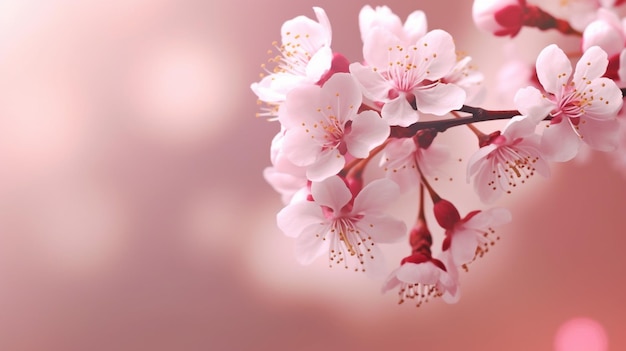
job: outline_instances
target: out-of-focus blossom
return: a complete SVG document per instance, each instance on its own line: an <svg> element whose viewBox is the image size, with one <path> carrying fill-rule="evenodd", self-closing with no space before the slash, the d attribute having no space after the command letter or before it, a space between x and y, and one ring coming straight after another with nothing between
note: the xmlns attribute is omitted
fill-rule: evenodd
<svg viewBox="0 0 626 351"><path fill-rule="evenodd" d="M474 22L478 28L492 34L499 36L508 36L513 37L517 35L523 26L524 18L524 8L523 1L519 0L475 0L472 9L472 14Z"/></svg>
<svg viewBox="0 0 626 351"><path fill-rule="evenodd" d="M419 136L413 138L393 139L386 145L383 154L381 158L380 165L386 173L386 176L391 179L399 185L402 191L407 191L416 187L421 183L421 177L420 173L427 177L439 174L442 166L449 160L450 156L449 149L445 146L437 144L421 145L418 140Z"/></svg>
<svg viewBox="0 0 626 351"><path fill-rule="evenodd" d="M472 64L472 58L468 56L464 56L459 58L457 62L449 74L448 74L441 79L441 82L454 84L462 88L466 94L466 98L464 104L472 105L476 105L480 103L484 100L486 93L486 89L482 84L484 80L484 75L475 68Z"/></svg>
<svg viewBox="0 0 626 351"><path fill-rule="evenodd" d="M398 16L391 11L387 6L378 6L374 9L370 5L366 5L361 10L359 14L359 24L362 40L365 44L367 37L373 28L379 27L385 29L395 36L407 46L412 44L425 35L427 31L427 21L426 16L423 11L418 10L411 13L403 24Z"/></svg>
<svg viewBox="0 0 626 351"><path fill-rule="evenodd" d="M596 46L589 48L579 60L573 73L571 64L565 53L556 45L552 44L542 50L537 59L536 66L538 78L546 94L529 94L519 103L528 106L543 106L547 99L552 105L551 115L552 119L543 132L541 142L541 151L548 160L560 162L572 159L577 153L581 142L584 142L592 148L601 151L610 151L616 148L618 127L615 117L623 104L621 91L611 79L601 77L606 71L608 63L607 54L600 48Z"/></svg>
<svg viewBox="0 0 626 351"><path fill-rule="evenodd" d="M328 255L330 265L342 265L347 269L351 264L347 261L354 261L354 270L362 270L369 274L377 275L383 272L385 268L380 249L374 244L395 242L406 234L406 226L403 221L395 219L384 212L389 204L399 196L399 190L396 184L386 178L373 181L366 186L354 197L342 179L337 176L332 176L321 182L313 182L311 186L312 201L291 202L277 214L277 222L280 229L288 236L296 238L296 253L298 261L304 264L308 264L321 255Z"/></svg>
<svg viewBox="0 0 626 351"><path fill-rule="evenodd" d="M279 54L270 59L270 63L275 65L269 72L270 74L262 78L260 82L255 82L250 87L261 101L273 106L284 102L287 94L296 87L303 84L316 84L330 68L333 58L331 47L332 32L329 20L324 10L318 7L313 7L318 22L304 16L299 16L285 22L281 29L281 45L277 47ZM265 113L270 117L275 117L278 110L274 107Z"/></svg>
<svg viewBox="0 0 626 351"><path fill-rule="evenodd" d="M609 58L619 55L626 45L626 34L624 29L624 25L617 15L613 12L605 9L599 9L597 15L597 19L587 25L583 32L582 45L583 52L594 46L598 46L606 52Z"/></svg>
<svg viewBox="0 0 626 351"><path fill-rule="evenodd" d="M465 91L456 85L443 83L438 80L450 73L456 62L455 46L451 35L442 30L434 30L428 33L411 46L407 46L395 36L383 28L378 27L371 30L364 45L363 52L367 66L357 63L350 64L350 72L356 77L363 89L363 94L372 101L384 103L381 113L383 119L391 125L407 126L417 121L419 117L418 112L443 115L462 106L466 96Z"/></svg>
<svg viewBox="0 0 626 351"><path fill-rule="evenodd" d="M306 190L307 183L306 172L306 168L295 165L285 157L283 147L284 131L280 131L273 139L271 145L271 160L272 166L264 169L263 174L265 179L282 197L283 204L288 204L297 193Z"/></svg>

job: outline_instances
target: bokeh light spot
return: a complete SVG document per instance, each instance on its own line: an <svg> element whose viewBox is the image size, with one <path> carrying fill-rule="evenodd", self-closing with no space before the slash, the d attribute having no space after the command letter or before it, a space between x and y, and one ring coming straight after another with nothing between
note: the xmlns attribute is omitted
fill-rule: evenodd
<svg viewBox="0 0 626 351"><path fill-rule="evenodd" d="M602 325L593 319L580 317L571 319L562 324L555 337L555 351L604 351L608 350L608 338Z"/></svg>

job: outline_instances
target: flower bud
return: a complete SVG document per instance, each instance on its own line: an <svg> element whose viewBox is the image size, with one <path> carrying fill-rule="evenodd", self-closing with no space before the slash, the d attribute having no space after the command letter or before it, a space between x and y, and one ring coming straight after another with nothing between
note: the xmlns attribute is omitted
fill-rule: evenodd
<svg viewBox="0 0 626 351"><path fill-rule="evenodd" d="M438 223L443 229L450 230L459 222L461 218L459 213L455 206L450 202L444 199L439 199L434 205L434 209L433 207L435 217Z"/></svg>
<svg viewBox="0 0 626 351"><path fill-rule="evenodd" d="M589 24L585 29L583 33L582 46L583 52L593 46L598 46L604 50L610 58L616 56L621 52L625 45L626 39L620 20L615 13L601 8L598 12L598 19Z"/></svg>
<svg viewBox="0 0 626 351"><path fill-rule="evenodd" d="M523 26L525 5L525 1L519 0L475 0L473 4L472 13L474 21L477 27L483 30L498 36L516 36Z"/></svg>

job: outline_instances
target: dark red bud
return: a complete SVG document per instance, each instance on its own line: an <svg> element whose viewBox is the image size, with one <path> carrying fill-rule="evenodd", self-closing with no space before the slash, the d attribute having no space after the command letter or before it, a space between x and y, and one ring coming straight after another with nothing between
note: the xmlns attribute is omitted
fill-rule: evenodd
<svg viewBox="0 0 626 351"><path fill-rule="evenodd" d="M434 205L434 214L437 221L440 226L445 229L448 230L452 229L460 220L461 218L459 213L455 206L450 202L444 199L439 199Z"/></svg>

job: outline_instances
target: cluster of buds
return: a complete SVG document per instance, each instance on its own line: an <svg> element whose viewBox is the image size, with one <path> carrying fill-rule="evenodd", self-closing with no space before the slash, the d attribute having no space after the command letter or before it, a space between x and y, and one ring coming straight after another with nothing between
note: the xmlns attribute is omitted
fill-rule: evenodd
<svg viewBox="0 0 626 351"><path fill-rule="evenodd" d="M549 162L563 162L575 158L582 144L599 151L614 151L625 142L620 113L623 102L622 82L626 82L626 33L614 8L622 1L582 1L593 8L593 17L571 14L569 19L558 18L523 0L475 0L472 12L477 26L497 36L516 36L523 27L556 31L581 38L581 50L577 57L565 53L555 44L548 45L537 55L534 78L516 92L513 100L515 109L494 111L478 107L484 97L483 74L474 69L471 57L458 54L452 35L441 29L428 30L426 15L421 11L412 12L404 22L387 7L364 7L358 15L364 59L354 63L332 49L332 28L324 9L314 8L316 20L301 15L285 22L281 29L281 42L274 45L278 53L270 59L261 80L250 85L262 108L258 115L279 123L280 129L271 143L271 166L264 171L265 179L282 197L285 207L277 214L277 226L288 236L295 238L296 260L305 265L324 255L331 267L338 266L373 276L388 275L382 291L399 287L400 303L412 299L418 306L436 295L451 303L459 299L459 273L478 257L482 257L497 240L494 228L512 220L509 210L499 207L470 211L463 218L451 200L441 198L431 182L450 159L450 151L436 137L452 127L466 126L476 135L478 143L467 164L467 179L484 205L492 203L534 175L550 176ZM417 215L410 225L388 213L389 204L415 188L419 194ZM407 236L411 252L389 273L378 244L400 241ZM508 120L503 129L484 133L476 125L490 120ZM434 243L424 212L429 208L437 223L438 245ZM364 178L364 170L378 165L383 171L378 179Z"/></svg>

